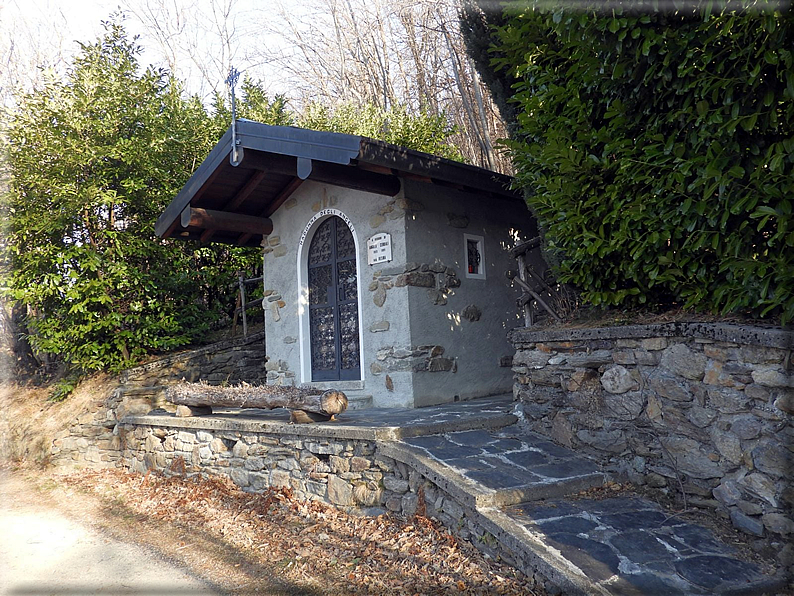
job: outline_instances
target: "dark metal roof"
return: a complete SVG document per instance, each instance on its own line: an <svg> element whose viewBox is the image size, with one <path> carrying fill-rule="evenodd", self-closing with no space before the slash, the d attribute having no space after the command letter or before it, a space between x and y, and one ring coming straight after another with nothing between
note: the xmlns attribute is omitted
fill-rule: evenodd
<svg viewBox="0 0 794 596"><path fill-rule="evenodd" d="M520 194L509 189L510 177L436 156L359 136L264 124L242 119L237 121L238 166L231 163L232 129L228 130L157 220L155 231L158 236L221 242L244 246L259 246L268 219L306 179L392 196L399 192L402 178L410 178L478 193L485 199L494 198L523 201ZM240 226L241 219L249 219L253 225Z"/></svg>

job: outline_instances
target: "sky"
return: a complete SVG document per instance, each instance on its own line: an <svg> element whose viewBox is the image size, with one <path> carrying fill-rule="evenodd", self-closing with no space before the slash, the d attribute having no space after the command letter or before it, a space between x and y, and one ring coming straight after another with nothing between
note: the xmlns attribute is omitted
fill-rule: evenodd
<svg viewBox="0 0 794 596"><path fill-rule="evenodd" d="M21 70L27 68L31 79L39 66L51 56L63 56L59 66L65 66L79 50L79 42L92 42L103 33L101 21L109 19L111 15L131 5L139 8L147 3L158 5L161 0L0 0L0 56L7 64L7 56L12 55ZM283 93L284 89L278 88L277 75L268 72L266 65L248 63L245 53L247 44L263 43L261 34L252 42L253 23L258 19L266 18L268 11L274 10L274 0L231 0L235 12L234 23L238 32L239 48L233 65L242 72L250 70L255 78L271 81L270 93ZM139 42L143 49L140 61L142 65L167 66L164 56L155 40L147 35L146 28L131 14L123 22L128 34L140 36ZM187 90L205 97L212 91L188 56L177 61L181 70L175 74L186 83ZM163 0L168 6L191 7L191 15L210 10L212 0ZM207 56L217 56L219 51L211 45L217 42L217 36L207 34L198 37ZM225 75L213 73L216 85L222 85ZM19 72L16 77L19 81L26 77ZM216 5L230 0L215 0ZM291 11L296 0L288 4Z"/></svg>

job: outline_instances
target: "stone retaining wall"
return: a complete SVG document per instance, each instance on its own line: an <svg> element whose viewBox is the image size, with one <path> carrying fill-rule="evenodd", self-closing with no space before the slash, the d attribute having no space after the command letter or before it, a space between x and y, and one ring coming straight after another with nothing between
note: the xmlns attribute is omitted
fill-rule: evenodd
<svg viewBox="0 0 794 596"><path fill-rule="evenodd" d="M515 396L522 402L527 427L599 461L606 469L637 484L687 493L689 503L710 508L729 518L737 528L757 536L794 534L794 489L791 485L794 442L794 384L792 352L794 333L780 330L724 325L692 324L668 324L591 329L539 331L518 328L509 334L516 351L513 363Z"/></svg>
<svg viewBox="0 0 794 596"><path fill-rule="evenodd" d="M452 533L527 573L538 585L551 590L555 584L548 579L551 573L520 553L507 550L505 539L498 540L493 534L500 529L487 516L480 513L474 500L436 471L437 464L420 462L398 444L378 437L377 432L355 431L347 435L332 428L282 423L264 423L248 420L232 421L216 418L183 418L150 415L130 417L120 428L122 465L129 470L144 473L153 470L168 475L225 475L247 492L263 492L270 488L290 488L297 499L319 500L348 511L356 511L366 515L392 513L410 516L419 513L436 519Z"/></svg>
<svg viewBox="0 0 794 596"><path fill-rule="evenodd" d="M264 332L260 332L247 337L223 341L201 348L171 355L146 364L127 369L120 376L121 383L126 385L145 386L155 386L184 379L190 382L204 381L214 385L246 382L254 384L265 384L268 370L265 363L264 340Z"/></svg>
<svg viewBox="0 0 794 596"><path fill-rule="evenodd" d="M212 384L248 382L254 384L265 384L266 370L263 344L264 332L246 337L217 343L205 347L176 354L124 371L119 377L119 383L93 405L90 411L79 414L68 427L57 433L51 446L51 463L57 466L103 467L121 465L119 422L128 415L146 413L156 408L172 408L165 401L164 393L167 385L184 379L192 382L205 381Z"/></svg>

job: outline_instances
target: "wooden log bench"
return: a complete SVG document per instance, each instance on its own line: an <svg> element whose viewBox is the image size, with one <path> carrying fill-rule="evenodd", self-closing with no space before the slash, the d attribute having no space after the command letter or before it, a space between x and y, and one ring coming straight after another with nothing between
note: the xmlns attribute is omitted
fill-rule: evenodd
<svg viewBox="0 0 794 596"><path fill-rule="evenodd" d="M184 382L169 386L166 390L166 399L177 406L176 415L180 417L211 414L214 407L265 409L285 408L291 411L291 422L306 423L334 420L336 416L344 412L348 406L348 399L343 392L335 390L321 390L305 387L255 386L244 384L228 387L209 385L205 383L190 383Z"/></svg>

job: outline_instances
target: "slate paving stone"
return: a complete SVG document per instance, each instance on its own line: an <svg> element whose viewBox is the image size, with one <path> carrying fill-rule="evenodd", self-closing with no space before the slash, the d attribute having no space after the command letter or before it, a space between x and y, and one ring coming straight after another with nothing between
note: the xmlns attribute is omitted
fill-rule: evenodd
<svg viewBox="0 0 794 596"><path fill-rule="evenodd" d="M500 454L506 452L516 451L522 448L522 442L513 438L500 438L487 446L487 450L492 453Z"/></svg>
<svg viewBox="0 0 794 596"><path fill-rule="evenodd" d="M605 515L600 515L599 519L604 523L614 527L617 531L624 531L636 529L648 529L650 530L658 528L665 524L668 516L659 511L639 511L627 512Z"/></svg>
<svg viewBox="0 0 794 596"><path fill-rule="evenodd" d="M674 538L670 532L670 527L663 527L652 531L653 534L672 549L670 552L675 556L679 556L681 557L702 554Z"/></svg>
<svg viewBox="0 0 794 596"><path fill-rule="evenodd" d="M531 441L530 446L541 450L555 457L566 458L576 457L580 459L585 459L576 455L574 451L557 445L544 439L536 441L532 442Z"/></svg>
<svg viewBox="0 0 794 596"><path fill-rule="evenodd" d="M740 586L761 578L756 565L730 557L711 555L702 555L686 558L676 562L675 567L679 574L689 581L708 590L714 590L724 584L733 584Z"/></svg>
<svg viewBox="0 0 794 596"><path fill-rule="evenodd" d="M537 526L538 530L550 536L562 533L573 534L586 534L598 526L598 524L590 520L583 517L575 516L567 516L562 518L548 521L539 522Z"/></svg>
<svg viewBox="0 0 794 596"><path fill-rule="evenodd" d="M729 554L735 551L733 548L715 539L714 535L704 527L689 523L676 525L671 528L672 536L679 541L691 548L704 553L708 553Z"/></svg>
<svg viewBox="0 0 794 596"><path fill-rule="evenodd" d="M465 431L446 434L446 438L450 441L456 444L474 447L486 447L494 442L494 436L489 432L482 430L474 430L470 431Z"/></svg>
<svg viewBox="0 0 794 596"><path fill-rule="evenodd" d="M530 522L561 517L563 516L581 514L582 508L578 506L578 502L573 502L556 500L547 502L543 501L522 503L507 509L520 521L522 520Z"/></svg>
<svg viewBox="0 0 794 596"><path fill-rule="evenodd" d="M524 487L534 482L541 481L537 476L529 476L528 473L520 469L516 469L517 473L511 473L502 469L494 469L486 471L476 470L470 471L466 471L465 475L472 480L480 483L489 488L496 490Z"/></svg>
<svg viewBox="0 0 794 596"><path fill-rule="evenodd" d="M666 548L656 537L655 535L644 530L637 530L620 533L613 537L610 542L617 550L621 554L634 563L643 564L653 561L660 560L669 559L673 553Z"/></svg>
<svg viewBox="0 0 794 596"><path fill-rule="evenodd" d="M610 590L614 593L623 596L681 596L694 594L690 586L677 586L674 578L667 578L651 573L639 573L637 574L625 574L616 581L610 583Z"/></svg>
<svg viewBox="0 0 794 596"><path fill-rule="evenodd" d="M549 544L560 550L563 556L582 570L591 580L600 581L606 580L619 573L619 558L608 545L572 534L557 534L547 539Z"/></svg>
<svg viewBox="0 0 794 596"><path fill-rule="evenodd" d="M537 474L549 478L561 479L592 474L598 472L597 467L589 461L583 460L565 460L556 463L533 467L532 471Z"/></svg>
<svg viewBox="0 0 794 596"><path fill-rule="evenodd" d="M445 437L439 435L426 435L428 436L423 436L405 439L402 441L408 444L426 449L452 445Z"/></svg>
<svg viewBox="0 0 794 596"><path fill-rule="evenodd" d="M428 453L437 459L442 461L453 460L458 460L464 458L469 458L483 455L483 450L478 447L472 447L456 445L452 443L435 447L426 447Z"/></svg>
<svg viewBox="0 0 794 596"><path fill-rule="evenodd" d="M497 466L490 462L493 458L474 456L476 457L469 457L445 460L446 464L460 470L475 471L489 471L494 470Z"/></svg>
<svg viewBox="0 0 794 596"><path fill-rule="evenodd" d="M532 451L523 451L521 452L509 453L505 455L507 459L522 467L530 469L536 466L541 466L549 463L549 457L542 452Z"/></svg>
<svg viewBox="0 0 794 596"><path fill-rule="evenodd" d="M576 503L583 509L596 514L603 514L620 513L630 511L643 511L647 510L656 511L661 511L661 507L657 503L636 497L613 497L600 500L590 499L577 499Z"/></svg>

